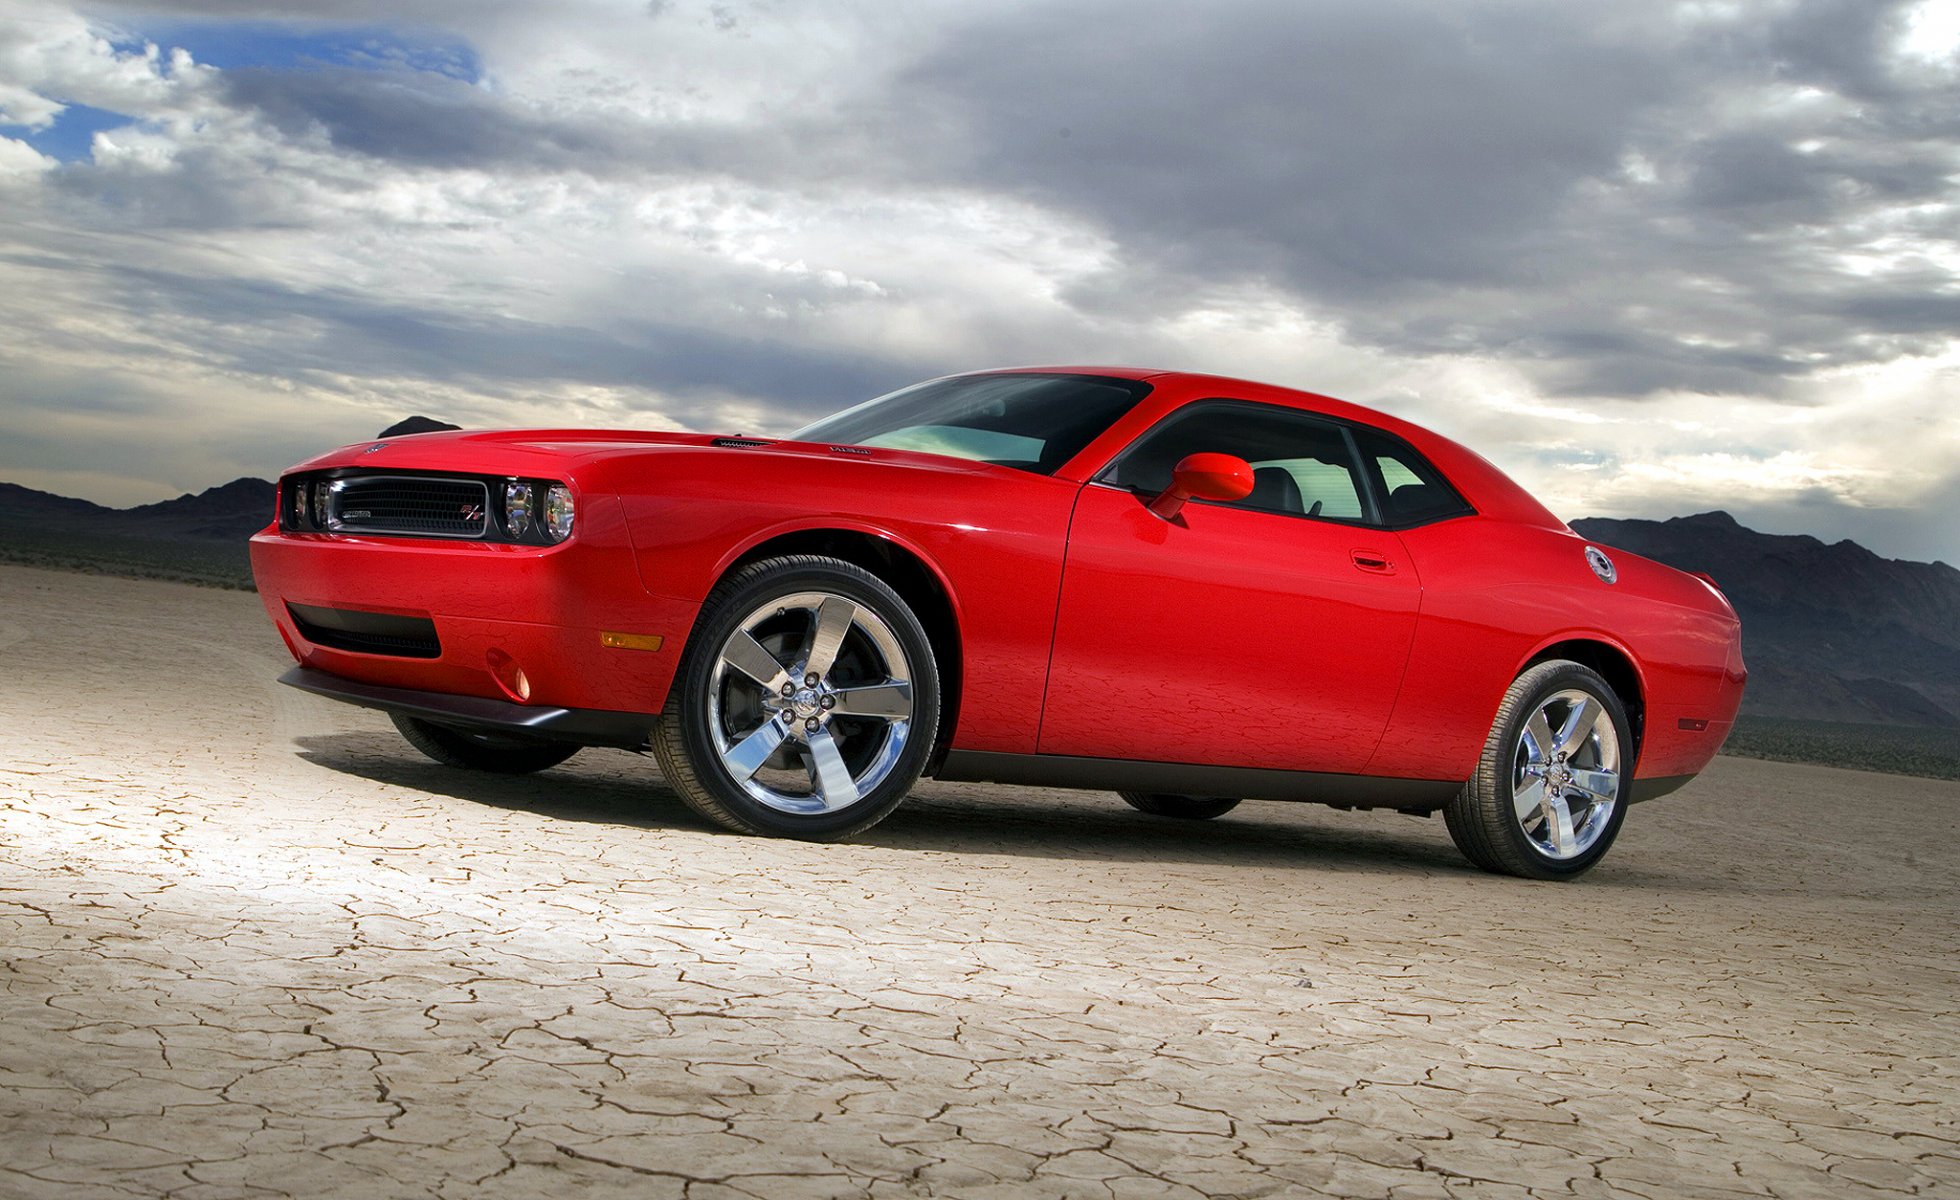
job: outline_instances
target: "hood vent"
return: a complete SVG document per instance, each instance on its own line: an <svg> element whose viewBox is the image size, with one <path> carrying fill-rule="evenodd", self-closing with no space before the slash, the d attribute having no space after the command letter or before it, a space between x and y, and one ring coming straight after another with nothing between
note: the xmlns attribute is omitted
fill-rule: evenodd
<svg viewBox="0 0 1960 1200"><path fill-rule="evenodd" d="M735 437L718 437L712 440L711 445L721 448L745 449L766 446L771 444L769 440Z"/></svg>

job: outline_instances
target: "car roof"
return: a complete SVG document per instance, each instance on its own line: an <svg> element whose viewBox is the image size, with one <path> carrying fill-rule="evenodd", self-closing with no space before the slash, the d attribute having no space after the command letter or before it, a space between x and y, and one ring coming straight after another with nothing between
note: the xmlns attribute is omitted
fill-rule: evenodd
<svg viewBox="0 0 1960 1200"><path fill-rule="evenodd" d="M1230 376L1157 368L1101 365L1030 365L966 372L972 375L1027 373L1094 375L1149 382L1175 405L1210 397L1235 398L1291 407L1382 430L1406 441L1439 469L1480 514L1555 529L1567 529L1564 522L1484 456L1432 430L1383 411L1319 393Z"/></svg>

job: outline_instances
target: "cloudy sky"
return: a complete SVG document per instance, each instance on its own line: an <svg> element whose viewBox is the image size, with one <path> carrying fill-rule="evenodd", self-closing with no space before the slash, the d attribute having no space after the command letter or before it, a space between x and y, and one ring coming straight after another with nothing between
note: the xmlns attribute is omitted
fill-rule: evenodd
<svg viewBox="0 0 1960 1200"><path fill-rule="evenodd" d="M416 411L474 425L552 424L784 432L832 408L936 373L1036 361L1113 362L1222 371L1327 392L1400 413L1470 443L1564 515L1670 516L1722 506L1761 529L1855 538L1890 556L1960 560L1960 0L1561 0L1048 2L909 0L325 0L302 6L231 0L104 4L0 0L0 479L125 505L282 467Z"/></svg>

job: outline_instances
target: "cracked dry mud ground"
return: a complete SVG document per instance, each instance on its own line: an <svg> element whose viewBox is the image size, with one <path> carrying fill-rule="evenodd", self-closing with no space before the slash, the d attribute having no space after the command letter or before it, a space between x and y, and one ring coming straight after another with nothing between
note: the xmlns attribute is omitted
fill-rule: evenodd
<svg viewBox="0 0 1960 1200"><path fill-rule="evenodd" d="M524 781L452 772L419 759L379 717L275 686L285 655L249 595L0 567L0 1197L668 1197L1387 1195L1403 1197L1958 1194L1955 784L1725 759L1683 793L1636 809L1614 855L1581 885L1537 885L1476 874L1459 861L1438 821L1261 803L1199 826L1142 817L1106 795L934 784L859 843L827 846L741 838L703 828L637 757L597 751Z"/></svg>

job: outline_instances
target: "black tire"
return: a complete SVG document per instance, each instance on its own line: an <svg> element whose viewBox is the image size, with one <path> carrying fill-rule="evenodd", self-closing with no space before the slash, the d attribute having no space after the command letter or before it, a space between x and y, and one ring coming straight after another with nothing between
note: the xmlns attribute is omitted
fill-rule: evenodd
<svg viewBox="0 0 1960 1200"><path fill-rule="evenodd" d="M1458 848L1471 862L1488 871L1541 880L1573 879L1593 867L1610 849L1626 817L1635 749L1623 702L1601 676L1579 663L1552 659L1530 667L1507 689L1474 775L1444 810L1447 827ZM1517 813L1518 787L1535 787L1533 744L1526 736L1531 720L1549 705L1575 719L1580 710L1559 697L1589 696L1610 720L1612 735L1611 807L1607 810L1587 793L1562 787L1555 789L1582 808L1582 814L1564 822L1564 832L1575 839L1565 851L1545 846L1528 828L1536 826L1555 842L1551 807L1541 801L1529 815ZM1588 780L1595 784L1607 776L1592 770L1603 763L1608 744L1593 718L1592 736L1570 755L1570 763L1588 771ZM1564 768L1568 761L1560 757L1552 768Z"/></svg>
<svg viewBox="0 0 1960 1200"><path fill-rule="evenodd" d="M1117 794L1132 807L1149 815L1192 820L1201 820L1217 818L1237 807L1241 802L1238 798L1202 797L1179 794L1145 793L1124 791Z"/></svg>
<svg viewBox="0 0 1960 1200"><path fill-rule="evenodd" d="M930 642L916 614L888 584L855 564L816 555L791 555L759 561L730 574L705 600L652 739L653 750L670 785L691 808L713 822L738 832L824 841L845 839L883 820L910 793L931 752L940 714L938 671ZM788 671L808 649L823 608L802 608L813 596L846 601L856 609L818 686L791 681L799 696L820 693L838 703L808 715L734 667L724 654L746 623L777 667ZM851 715L838 688L875 687L880 668L885 679L909 683L909 716L898 718ZM785 734L767 760L744 781L724 758L723 746L763 732L770 719L784 719ZM817 763L817 739L831 736L856 798L833 806ZM809 792L799 796L792 787L800 770ZM808 632L797 631L806 616Z"/></svg>
<svg viewBox="0 0 1960 1200"><path fill-rule="evenodd" d="M405 739L430 759L447 766L505 774L527 774L563 763L582 748L576 744L462 729L399 714L390 714L392 721Z"/></svg>

